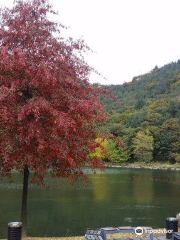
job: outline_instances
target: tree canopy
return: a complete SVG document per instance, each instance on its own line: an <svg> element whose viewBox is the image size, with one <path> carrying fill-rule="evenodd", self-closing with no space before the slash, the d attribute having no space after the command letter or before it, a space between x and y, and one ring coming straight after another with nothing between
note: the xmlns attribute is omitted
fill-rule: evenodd
<svg viewBox="0 0 180 240"><path fill-rule="evenodd" d="M106 116L98 96L99 89L97 89L88 83L89 73L94 70L83 60L83 53L89 49L87 45L81 40L65 39L61 36L61 30L63 26L50 20L47 16L57 14L53 10L51 5L46 0L32 0L26 1L20 0L16 0L13 9L1 9L0 39L0 131L1 135L0 142L0 165L1 171L6 173L14 169L21 171L27 166L34 174L33 180L41 184L44 176L49 170L53 177L60 177L67 178L72 181L83 175L81 167L87 164L93 167L98 167L103 165L99 158L95 160L91 158L89 153L97 147L97 143L94 141L98 135L96 125L103 122Z"/></svg>
<svg viewBox="0 0 180 240"><path fill-rule="evenodd" d="M169 161L173 163L180 162L180 145L179 147L180 139L180 100L179 96L180 92L180 59L179 61L170 63L160 68L156 66L152 71L133 78L132 82L125 83L121 85L113 85L105 86L103 87L112 92L121 103L120 106L110 99L102 99L104 104L107 108L109 118L103 126L103 130L118 137L122 140L126 147L129 158L129 161L162 161L164 162Z"/></svg>

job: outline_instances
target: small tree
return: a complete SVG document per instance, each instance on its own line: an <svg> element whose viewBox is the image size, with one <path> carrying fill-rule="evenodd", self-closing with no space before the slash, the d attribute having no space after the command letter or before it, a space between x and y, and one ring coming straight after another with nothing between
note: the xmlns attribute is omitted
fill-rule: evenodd
<svg viewBox="0 0 180 240"><path fill-rule="evenodd" d="M161 126L159 140L159 144L160 148L159 151L162 156L163 154L165 160L168 161L174 162L175 161L179 162L179 158L178 156L180 153L180 140L179 142L180 136L180 128L179 119L177 118L169 118L171 119L167 119Z"/></svg>
<svg viewBox="0 0 180 240"><path fill-rule="evenodd" d="M136 158L141 161L148 162L152 160L153 158L153 146L154 140L152 136L141 131L139 131L136 135L136 136L137 137L133 138L132 145L133 149L133 153L135 157Z"/></svg>
<svg viewBox="0 0 180 240"><path fill-rule="evenodd" d="M127 161L129 158L128 154L126 150L125 144L118 138L115 140L109 139L107 149L107 157L110 161L118 163L122 163Z"/></svg>
<svg viewBox="0 0 180 240"><path fill-rule="evenodd" d="M2 173L10 173L14 168L24 174L23 187L22 210L23 234L26 235L27 215L27 200L29 172L33 172L32 182L43 185L43 179L46 173L50 172L53 177L64 178L74 181L83 176L82 166L89 164L92 168L102 166L102 162L99 159L93 160L89 153L93 151L98 145L95 141L97 134L96 125L103 122L105 118L103 108L98 98L98 90L92 87L88 82L89 74L93 69L89 67L83 59L81 53L89 48L81 40L75 41L71 39L66 40L61 37L59 29L64 27L47 19L50 14L56 14L46 0L32 0L26 1L20 0L16 0L13 9L1 9L0 38L0 132L1 136L0 141L0 167Z"/></svg>
<svg viewBox="0 0 180 240"><path fill-rule="evenodd" d="M113 139L114 138L113 135L108 136L111 138L107 139L107 138L104 139L100 137L96 139L96 142L99 143L99 148L98 146L92 154L91 152L91 156L98 159L100 158L101 159L110 161L115 162L123 162L127 161L129 157L127 152L126 149L125 145L119 138Z"/></svg>

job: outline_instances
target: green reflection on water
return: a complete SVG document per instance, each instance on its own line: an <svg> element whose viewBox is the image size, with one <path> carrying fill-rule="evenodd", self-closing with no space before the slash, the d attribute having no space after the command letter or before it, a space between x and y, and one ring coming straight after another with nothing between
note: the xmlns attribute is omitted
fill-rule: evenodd
<svg viewBox="0 0 180 240"><path fill-rule="evenodd" d="M153 227L165 227L165 218L174 215L180 211L180 173L178 172L160 170L120 169L108 169L104 172L98 171L97 175L88 174L91 183L84 187L81 183L77 183L72 187L67 181L60 179L51 179L48 175L45 180L49 188L48 190L40 188L36 186L30 185L28 199L28 235L33 236L53 236L84 235L86 228L96 228L106 226L116 226L129 225L133 226L142 225L149 225ZM11 180L0 178L0 238L6 237L7 231L7 223L11 221L19 221L20 217L22 186L22 175L14 173Z"/></svg>

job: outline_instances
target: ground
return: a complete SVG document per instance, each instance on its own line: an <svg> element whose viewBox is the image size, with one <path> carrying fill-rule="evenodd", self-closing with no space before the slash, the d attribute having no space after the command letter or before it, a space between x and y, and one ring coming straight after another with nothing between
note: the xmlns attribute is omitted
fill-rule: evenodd
<svg viewBox="0 0 180 240"><path fill-rule="evenodd" d="M29 237L22 240L83 240L86 238L83 236L79 236L75 237L64 237L54 238L56 237L48 238L41 238ZM130 233L121 233L119 234L113 234L107 235L107 239L120 239L135 238L136 236L134 234ZM149 234L144 234L142 235L140 236L142 237L149 237ZM154 236L162 236L162 232L161 234L154 234Z"/></svg>

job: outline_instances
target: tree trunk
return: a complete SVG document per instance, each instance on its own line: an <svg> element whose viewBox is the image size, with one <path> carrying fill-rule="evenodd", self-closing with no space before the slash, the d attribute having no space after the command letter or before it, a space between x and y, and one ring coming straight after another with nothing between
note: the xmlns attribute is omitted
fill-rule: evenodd
<svg viewBox="0 0 180 240"><path fill-rule="evenodd" d="M26 233L27 221L27 203L28 187L29 171L27 164L24 169L23 185L23 189L22 200L21 219L23 225L22 226L22 236L25 237L26 237Z"/></svg>

